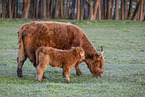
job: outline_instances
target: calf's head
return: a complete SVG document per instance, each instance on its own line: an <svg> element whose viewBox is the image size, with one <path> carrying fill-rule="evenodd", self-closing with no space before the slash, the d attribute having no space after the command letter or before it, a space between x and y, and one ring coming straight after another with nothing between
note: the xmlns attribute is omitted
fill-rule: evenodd
<svg viewBox="0 0 145 97"><path fill-rule="evenodd" d="M72 48L76 54L77 56L78 61L83 61L85 58L85 51L80 47L72 47Z"/></svg>
<svg viewBox="0 0 145 97"><path fill-rule="evenodd" d="M101 46L102 50L98 55L98 53L96 54L92 54L91 56L87 56L89 57L85 59L87 60L85 60L88 66L88 67L93 75L98 78L102 76L103 74L103 70L102 70L104 66L104 60L103 53L104 51L103 46Z"/></svg>

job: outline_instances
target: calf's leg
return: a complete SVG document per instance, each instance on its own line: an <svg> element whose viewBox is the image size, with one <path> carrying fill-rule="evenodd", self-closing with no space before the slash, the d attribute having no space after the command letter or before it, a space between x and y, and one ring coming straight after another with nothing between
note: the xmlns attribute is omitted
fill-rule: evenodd
<svg viewBox="0 0 145 97"><path fill-rule="evenodd" d="M66 67L63 67L63 73L66 79L67 83L70 83L70 78L69 77L70 73L70 69Z"/></svg>
<svg viewBox="0 0 145 97"><path fill-rule="evenodd" d="M79 68L80 63L83 63L81 62L77 62L75 66L76 72L76 73L78 76L82 76L82 73Z"/></svg>
<svg viewBox="0 0 145 97"><path fill-rule="evenodd" d="M42 80L43 74L47 66L47 64L42 64L40 63L36 68L36 80L37 80L41 82Z"/></svg>

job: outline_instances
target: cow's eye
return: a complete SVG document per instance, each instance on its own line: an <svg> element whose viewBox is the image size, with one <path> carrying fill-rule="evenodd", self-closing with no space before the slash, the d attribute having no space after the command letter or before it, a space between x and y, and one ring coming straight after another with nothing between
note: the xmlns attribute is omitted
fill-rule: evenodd
<svg viewBox="0 0 145 97"><path fill-rule="evenodd" d="M101 61L97 60L96 63L97 66L100 67Z"/></svg>

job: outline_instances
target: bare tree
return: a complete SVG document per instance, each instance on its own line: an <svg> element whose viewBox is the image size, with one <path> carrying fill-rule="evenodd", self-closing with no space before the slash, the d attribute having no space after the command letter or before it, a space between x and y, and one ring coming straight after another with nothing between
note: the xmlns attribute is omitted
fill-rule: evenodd
<svg viewBox="0 0 145 97"><path fill-rule="evenodd" d="M59 6L60 8L59 4L59 0L56 0L55 13L55 19L58 19L59 11Z"/></svg>
<svg viewBox="0 0 145 97"><path fill-rule="evenodd" d="M107 7L107 19L110 19L111 13L111 0L108 0L107 4L108 2Z"/></svg>
<svg viewBox="0 0 145 97"><path fill-rule="evenodd" d="M36 9L36 18L38 18L39 8L39 0L37 0Z"/></svg>
<svg viewBox="0 0 145 97"><path fill-rule="evenodd" d="M118 20L119 20L119 0L116 0L116 6L115 15L115 19Z"/></svg>
<svg viewBox="0 0 145 97"><path fill-rule="evenodd" d="M129 8L128 12L127 19L130 19L132 10L132 0L130 0L129 4Z"/></svg>
<svg viewBox="0 0 145 97"><path fill-rule="evenodd" d="M99 10L99 15L98 19L101 20L101 4L100 0L98 0Z"/></svg>
<svg viewBox="0 0 145 97"><path fill-rule="evenodd" d="M33 0L33 19L34 19L36 15L35 16L36 10L36 0Z"/></svg>
<svg viewBox="0 0 145 97"><path fill-rule="evenodd" d="M125 15L124 14L125 18L126 19L127 19L128 7L127 0L124 0L124 7L125 13L124 11Z"/></svg>
<svg viewBox="0 0 145 97"><path fill-rule="evenodd" d="M43 19L47 19L46 16L46 0L43 0Z"/></svg>
<svg viewBox="0 0 145 97"><path fill-rule="evenodd" d="M132 15L131 20L134 20L135 19L137 14L139 10L139 6L141 2L141 0L139 0L136 5L136 7L134 11L133 16Z"/></svg>
<svg viewBox="0 0 145 97"><path fill-rule="evenodd" d="M54 4L54 0L51 0L51 8L50 15L51 13L51 18L53 18L53 14Z"/></svg>
<svg viewBox="0 0 145 97"><path fill-rule="evenodd" d="M50 4L50 0L47 0L47 18L50 19L50 8L49 10Z"/></svg>
<svg viewBox="0 0 145 97"><path fill-rule="evenodd" d="M12 11L11 2L13 1L9 0L9 16L11 20L12 18Z"/></svg>
<svg viewBox="0 0 145 97"><path fill-rule="evenodd" d="M141 0L141 11L140 16L140 20L141 22L144 18L143 13L143 5L144 7L143 3L144 5L144 0Z"/></svg>
<svg viewBox="0 0 145 97"><path fill-rule="evenodd" d="M2 18L5 18L5 9L6 5L5 7L6 1L4 0L2 0Z"/></svg>
<svg viewBox="0 0 145 97"><path fill-rule="evenodd" d="M87 1L90 6L90 20L95 20L97 15L98 8L99 0L96 1L95 4L95 8L93 8L93 1L91 0L87 0Z"/></svg>
<svg viewBox="0 0 145 97"><path fill-rule="evenodd" d="M84 0L81 0L81 20L83 20L84 16Z"/></svg>
<svg viewBox="0 0 145 97"><path fill-rule="evenodd" d="M121 19L124 20L124 0L121 0Z"/></svg>
<svg viewBox="0 0 145 97"><path fill-rule="evenodd" d="M0 19L1 17L1 0L0 1Z"/></svg>
<svg viewBox="0 0 145 97"><path fill-rule="evenodd" d="M61 19L64 19L64 0L61 0Z"/></svg>
<svg viewBox="0 0 145 97"><path fill-rule="evenodd" d="M30 4L31 0L23 0L23 17L24 19L28 19L29 11Z"/></svg>
<svg viewBox="0 0 145 97"><path fill-rule="evenodd" d="M95 20L97 15L98 9L98 0L97 0L95 4L94 15L93 16L93 20Z"/></svg>
<svg viewBox="0 0 145 97"><path fill-rule="evenodd" d="M78 1L77 4L77 20L79 20L80 16L80 0L76 0Z"/></svg>
<svg viewBox="0 0 145 97"><path fill-rule="evenodd" d="M102 0L103 4L102 9L102 18L105 19L106 19L107 15L107 0Z"/></svg>

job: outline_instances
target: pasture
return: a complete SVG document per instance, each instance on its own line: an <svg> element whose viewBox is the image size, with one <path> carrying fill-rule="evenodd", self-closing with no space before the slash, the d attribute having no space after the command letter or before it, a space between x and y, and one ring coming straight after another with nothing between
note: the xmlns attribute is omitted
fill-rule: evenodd
<svg viewBox="0 0 145 97"><path fill-rule="evenodd" d="M17 67L17 63L16 59L18 54L18 46L17 41L18 37L17 33L19 29L24 23L31 22L32 20L9 20L0 19L0 97L14 97L19 96L24 97L22 96L40 97L49 96L47 97L66 96L72 97L74 96L81 97L79 96L92 97L105 97L103 96L112 97L112 96L119 97L145 97L145 22L135 21L81 21L59 20L54 21L66 22L70 22L82 28L91 42L98 51L100 50L100 46L103 45L105 50L104 52L105 64L103 70L103 75L100 79L94 78L84 62L80 66L81 72L82 70L83 76L79 78L75 73L75 69L73 68L70 75L70 84L66 83L65 78L62 77L62 68L57 68L53 69L52 67L48 66L45 72L45 74L48 78L42 83L36 81L36 71L31 62L27 59L23 67L23 73L26 78L18 78L16 74Z"/></svg>

